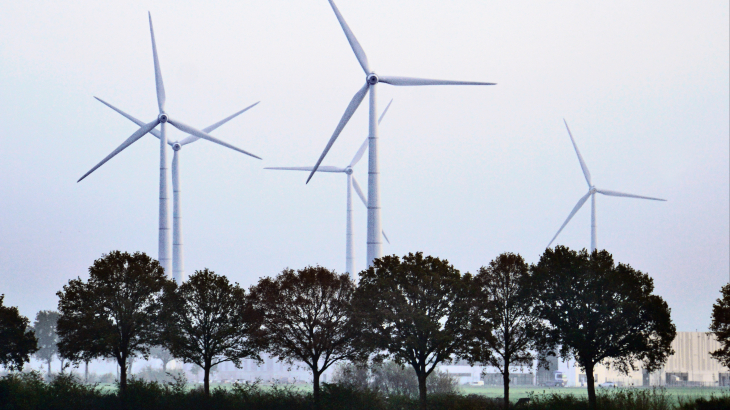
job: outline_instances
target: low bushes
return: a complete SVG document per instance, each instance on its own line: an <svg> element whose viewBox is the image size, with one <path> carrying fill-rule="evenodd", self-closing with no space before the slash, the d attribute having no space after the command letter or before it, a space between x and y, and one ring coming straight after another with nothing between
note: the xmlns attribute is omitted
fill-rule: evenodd
<svg viewBox="0 0 730 410"><path fill-rule="evenodd" d="M288 386L264 387L256 383L235 385L228 389L216 388L208 398L200 388L189 388L183 377L174 378L172 382L147 381L133 378L129 380L126 394L121 394L115 390L105 390L94 385L85 385L74 375L60 374L46 383L38 372L13 374L0 378L0 410L148 410L184 410L191 409L232 410L236 409L257 410L316 410L311 393L300 391ZM711 410L730 409L730 394L723 394L705 398L676 398L665 390L658 389L618 389L598 394L597 406L599 410ZM384 394L374 389L338 384L323 384L318 410L419 410L418 398L412 395ZM478 395L465 395L451 392L429 394L428 404L429 410L497 410L503 408L501 400ZM589 408L587 398L568 395L543 394L532 396L528 404L513 407L529 410L585 410Z"/></svg>

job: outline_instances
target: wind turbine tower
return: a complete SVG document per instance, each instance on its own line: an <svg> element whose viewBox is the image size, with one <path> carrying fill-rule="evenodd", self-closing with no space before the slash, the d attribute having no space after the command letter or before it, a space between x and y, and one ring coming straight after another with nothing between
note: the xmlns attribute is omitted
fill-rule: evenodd
<svg viewBox="0 0 730 410"><path fill-rule="evenodd" d="M369 138L366 138L347 167L343 168L331 166L319 166L319 172L344 173L347 175L347 209L346 232L346 272L353 276L355 273L355 260L353 224L352 194L353 187L365 206L368 207L368 200L364 195L358 183L353 174L353 168L361 159L369 143ZM312 171L315 167L267 167L264 169L275 170ZM392 102L392 99L382 113L378 120L378 124L381 122ZM382 235L388 243L390 243L384 231L381 230Z"/></svg>
<svg viewBox="0 0 730 410"><path fill-rule="evenodd" d="M181 199L181 186L179 174L180 164L180 150L186 145L199 140L199 138L192 135L189 135L179 141L168 141L168 145L173 149L172 172L173 199L172 260L172 277L178 283L182 283L186 278L184 268ZM209 133L241 114L260 103L257 102L203 129L204 132ZM131 121L138 125L144 125L142 121L119 109L105 101L97 97L94 98ZM161 139L161 134L157 129L153 129L149 132L156 137ZM223 146L230 148L233 146L224 142ZM240 149L232 148L238 151L242 151Z"/></svg>
<svg viewBox="0 0 730 410"><path fill-rule="evenodd" d="M595 194L598 193L609 196L625 197L661 201L667 201L664 199L635 195L597 188L592 184L591 175L575 142L566 121L564 120L565 125L576 153L585 178L588 185L588 192L582 197L579 200L565 221L547 246L549 248L563 229L577 212L585 203L591 197L591 254L596 248L596 215Z"/></svg>
<svg viewBox="0 0 730 410"><path fill-rule="evenodd" d="M328 0L343 30L352 49L366 76L366 82L355 94L321 155L316 163L307 180L307 184L316 171L329 150L368 92L370 93L369 108L369 133L368 184L367 249L367 263L369 267L373 260L382 256L382 243L380 239L381 227L381 209L379 175L378 147L377 106L377 84L382 83L398 86L449 85L496 85L493 83L437 80L407 77L387 76L379 76L370 68L366 54L344 19L333 0Z"/></svg>
<svg viewBox="0 0 730 410"><path fill-rule="evenodd" d="M112 158L145 135L153 130L156 126L160 125L159 137L160 141L160 175L159 203L158 250L158 260L169 277L172 271L171 266L171 254L169 220L169 203L167 179L168 170L167 165L167 152L166 147L168 143L166 128L167 123L184 132L193 136L211 141L259 159L258 157L222 141L204 132L183 123L169 116L164 109L166 96L158 57L151 16L148 12L149 19L155 74L156 90L159 112L157 118L151 122L139 126L141 127L111 153L80 178L77 182L82 180Z"/></svg>

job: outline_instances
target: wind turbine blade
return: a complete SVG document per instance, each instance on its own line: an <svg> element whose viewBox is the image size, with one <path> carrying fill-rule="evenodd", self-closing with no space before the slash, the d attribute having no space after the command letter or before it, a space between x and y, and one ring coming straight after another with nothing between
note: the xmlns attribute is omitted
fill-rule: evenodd
<svg viewBox="0 0 730 410"><path fill-rule="evenodd" d="M369 137L366 137L364 141L349 164L349 167L353 167L359 162L368 146L369 141ZM378 120L378 125L380 123L387 112L389 108L393 101L392 98L386 107L381 114Z"/></svg>
<svg viewBox="0 0 730 410"><path fill-rule="evenodd" d="M352 177L353 187L354 187L356 192L365 206L367 207L368 205L368 201L366 197L364 195L361 189L359 184L355 178L354 176Z"/></svg>
<svg viewBox="0 0 730 410"><path fill-rule="evenodd" d="M415 86L438 85L496 85L496 83L461 81L443 80L429 79L393 76L379 76L379 82L385 83L397 86Z"/></svg>
<svg viewBox="0 0 730 410"><path fill-rule="evenodd" d="M155 39L151 17L151 13L148 11L153 52L153 56L155 72L156 89L159 109L160 113L164 112L165 99L166 99L164 87L158 57Z"/></svg>
<svg viewBox="0 0 730 410"><path fill-rule="evenodd" d="M276 170L283 170L304 171L312 171L315 167L266 167L263 169ZM345 172L346 169L332 166L320 166L318 171L323 172L331 172L335 173L340 172Z"/></svg>
<svg viewBox="0 0 730 410"><path fill-rule="evenodd" d="M361 66L366 74L370 74L371 72L366 55L360 44L354 35L335 4L333 0L329 0L329 2L351 46Z"/></svg>
<svg viewBox="0 0 730 410"><path fill-rule="evenodd" d="M118 147L111 153L95 166L80 178L77 182L79 182L112 158L120 152L139 139L159 124L159 119L155 119L154 121L147 124L145 124L134 133Z"/></svg>
<svg viewBox="0 0 730 410"><path fill-rule="evenodd" d="M182 131L195 136L218 144L258 159L262 159L257 156L214 137L204 132L182 123L178 121L168 117L168 122L175 127Z"/></svg>
<svg viewBox="0 0 730 410"><path fill-rule="evenodd" d="M390 243L390 242L383 229L381 232L383 236L388 243L389 245Z"/></svg>
<svg viewBox="0 0 730 410"><path fill-rule="evenodd" d="M369 85L366 83L353 97L324 150L314 167L306 182L309 182L333 144L364 98L368 90Z"/></svg>
<svg viewBox="0 0 730 410"><path fill-rule="evenodd" d="M260 103L259 101L241 110L218 122L203 129L204 132L209 133L213 131L229 121ZM191 135L180 141L180 145L185 145L195 141L199 139L199 138Z"/></svg>
<svg viewBox="0 0 730 410"><path fill-rule="evenodd" d="M549 248L550 246L559 234L572 218L583 205L587 200L591 194L590 190L589 192L580 199L571 212L565 221L550 242L547 247Z"/></svg>
<svg viewBox="0 0 730 410"><path fill-rule="evenodd" d="M568 131L570 138L575 150L579 160L582 169L586 180L590 189L591 185L592 186L590 173L583 159L582 155L581 155L570 130L564 118L565 127Z"/></svg>
<svg viewBox="0 0 730 410"><path fill-rule="evenodd" d="M631 194L623 193L615 191L599 189L596 189L596 192L606 195L610 196L625 197L643 199L661 201L666 201L666 199L642 196Z"/></svg>
<svg viewBox="0 0 730 410"><path fill-rule="evenodd" d="M117 108L105 101L97 97L93 97L105 105L112 109L139 126L144 126L145 124L144 122L136 118ZM149 132L158 138L158 139L162 137L158 130L153 128ZM173 145L173 143L168 140L168 145Z"/></svg>

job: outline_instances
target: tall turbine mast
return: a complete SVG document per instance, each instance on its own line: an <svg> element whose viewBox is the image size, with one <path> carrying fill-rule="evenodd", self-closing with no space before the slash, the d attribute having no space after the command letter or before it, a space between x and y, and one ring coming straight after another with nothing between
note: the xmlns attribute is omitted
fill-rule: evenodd
<svg viewBox="0 0 730 410"><path fill-rule="evenodd" d="M183 147L200 139L192 135L189 135L179 141L166 141L173 148L172 175L173 196L172 251L172 277L177 283L181 283L186 279L184 267L183 238L182 229L181 190L179 173L180 165L180 152ZM203 129L204 132L209 133L260 103L257 102ZM105 105L123 116L138 125L145 125L142 121L101 99L97 97L94 97L99 101ZM161 140L161 132L156 129L152 129L150 133Z"/></svg>
<svg viewBox="0 0 730 410"><path fill-rule="evenodd" d="M370 69L366 54L344 19L333 0L328 0L343 30L352 49L366 76L366 82L355 94L307 180L308 183L333 144L368 92L370 92L369 111L369 147L368 170L368 211L367 234L367 260L368 266L372 265L373 260L382 256L382 243L380 239L381 225L381 211L378 152L377 101L377 83L384 83L396 86L449 85L496 85L494 83L455 81L389 76L380 76Z"/></svg>
<svg viewBox="0 0 730 410"><path fill-rule="evenodd" d="M80 178L77 182L79 182L113 157L156 127L160 124L160 168L158 250L158 260L169 276L172 271L171 266L171 254L169 220L169 208L167 178L168 171L166 145L168 144L166 130L167 123L184 132L200 138L215 142L256 158L261 159L256 156L217 139L202 131L198 130L170 117L165 111L164 107L166 98L157 51L152 22L150 13L148 13L152 43L153 58L155 73L156 90L159 113L155 120L142 126L110 154Z"/></svg>
<svg viewBox="0 0 730 410"><path fill-rule="evenodd" d="M667 201L663 199L636 195L601 189L596 188L592 183L590 173L579 150L565 119L564 122L588 186L588 192L580 199L558 231L547 246L549 248L566 225L590 197L591 201L591 253L597 248L596 233L596 215L595 194L598 193L609 196L627 197L660 201Z"/></svg>
<svg viewBox="0 0 730 410"><path fill-rule="evenodd" d="M318 170L321 172L345 173L347 176L347 208L346 231L346 271L351 275L355 275L355 257L353 235L352 202L352 189L354 189L368 210L368 200L364 195L355 177L352 175L354 166L359 162L368 146L371 138L366 138L347 167L341 168L330 166L320 166ZM265 167L265 169L278 170L313 171L316 167ZM378 120L378 125L380 123L387 112L393 100L391 100L381 114ZM384 231L381 228L381 233L387 242L390 243Z"/></svg>

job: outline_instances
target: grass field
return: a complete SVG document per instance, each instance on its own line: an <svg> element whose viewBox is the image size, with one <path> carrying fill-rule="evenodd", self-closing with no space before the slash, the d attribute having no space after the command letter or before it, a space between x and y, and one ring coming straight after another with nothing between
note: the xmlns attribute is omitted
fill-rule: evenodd
<svg viewBox="0 0 730 410"><path fill-rule="evenodd" d="M545 394L572 395L579 397L587 397L587 388L583 387L575 387L555 388L531 386L516 386L510 388L510 400L515 401L521 398L533 395ZM677 388L666 388L666 393L675 397L695 398L702 397L706 397L730 394L730 389L726 388L712 387L702 388L681 387ZM461 386L461 392L464 394L475 394L484 395L488 397L503 397L503 388L491 386L484 387L480 386ZM596 388L596 392L600 393L604 389Z"/></svg>

